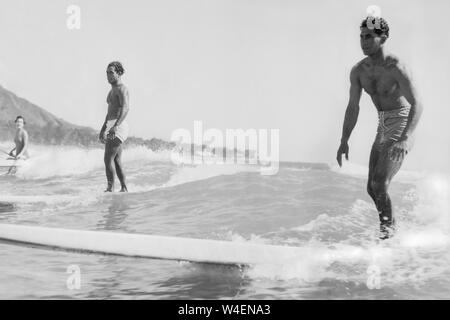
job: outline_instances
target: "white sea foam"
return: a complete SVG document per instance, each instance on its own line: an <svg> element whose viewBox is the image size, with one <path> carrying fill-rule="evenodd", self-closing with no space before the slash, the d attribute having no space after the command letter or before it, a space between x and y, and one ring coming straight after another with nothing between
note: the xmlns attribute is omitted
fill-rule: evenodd
<svg viewBox="0 0 450 320"><path fill-rule="evenodd" d="M296 280L304 282L315 282L327 279L361 282L365 284L373 270L379 270L379 274L381 287L403 283L418 286L424 281L449 272L450 256L450 214L449 210L450 193L450 177L443 175L433 175L416 182L415 191L417 195L411 198L413 210L402 210L396 237L380 242L377 237L378 218L372 204L363 200L356 200L347 214L338 216L322 214L306 224L292 228L292 231L310 234L309 240L305 242L298 241L294 243L288 239L283 242L302 248L305 252L301 259L285 261L280 257L274 257L266 263L250 267L246 272L250 278L268 278L278 280ZM232 240L240 242L280 244L262 236L254 235L246 240L238 235L233 234ZM337 241L322 241L318 235L332 234L334 231L347 236Z"/></svg>
<svg viewBox="0 0 450 320"><path fill-rule="evenodd" d="M104 150L62 146L33 146L30 150L31 157L17 172L17 177L28 179L41 179L59 176L71 176L85 174L89 172L103 168L104 164L103 160ZM169 161L170 157L169 152L161 152L157 153L145 147L133 147L125 150L123 154L123 161L128 163L139 161Z"/></svg>
<svg viewBox="0 0 450 320"><path fill-rule="evenodd" d="M103 149L85 149L73 147L65 147L35 146L31 150L33 157L27 161L26 165L19 170L16 177L28 181L31 185L24 185L23 191L16 188L10 190L6 188L0 195L1 201L23 204L34 204L43 203L47 206L46 211L62 210L73 206L89 206L105 197L109 197L112 195L103 193L103 185L106 181L104 176ZM188 183L207 179L223 175L231 175L243 172L258 172L258 168L246 165L228 164L206 164L193 166L183 165L176 166L171 161L169 151L156 153L144 147L135 147L124 150L123 161L126 165L129 190L128 194L148 192L159 189L169 188ZM36 179L46 179L50 187L37 188L32 185ZM127 194L117 193L113 196L126 196ZM151 167L157 163L158 172ZM151 181L155 177L160 177L158 182Z"/></svg>

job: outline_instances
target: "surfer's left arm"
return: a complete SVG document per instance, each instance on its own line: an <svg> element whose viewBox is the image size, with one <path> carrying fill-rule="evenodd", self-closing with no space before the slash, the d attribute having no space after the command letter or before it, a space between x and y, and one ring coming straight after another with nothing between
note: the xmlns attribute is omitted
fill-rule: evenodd
<svg viewBox="0 0 450 320"><path fill-rule="evenodd" d="M119 116L116 122L112 128L111 127L110 132L114 132L115 133L117 127L119 127L125 119L128 113L129 109L129 98L128 89L124 86L120 86L118 92L117 91L120 106L119 107Z"/></svg>
<svg viewBox="0 0 450 320"><path fill-rule="evenodd" d="M411 79L411 75L407 70L404 65L398 64L394 71L394 75L400 87L400 90L411 106L406 126L404 129L402 134L398 141L393 144L391 154L391 160L396 161L401 161L411 148L413 134L416 128L423 111L423 106L416 89Z"/></svg>

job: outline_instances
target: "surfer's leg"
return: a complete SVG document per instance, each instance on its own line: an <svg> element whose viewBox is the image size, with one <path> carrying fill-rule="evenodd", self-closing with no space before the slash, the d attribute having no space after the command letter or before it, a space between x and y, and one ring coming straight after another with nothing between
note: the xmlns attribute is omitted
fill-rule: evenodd
<svg viewBox="0 0 450 320"><path fill-rule="evenodd" d="M399 170L403 161L395 162L390 159L389 152L390 145L383 148L375 167L371 182L371 187L374 193L376 205L379 213L380 225L381 230L385 238L389 237L390 231L394 231L395 225L395 219L392 210L392 205L388 190L391 180Z"/></svg>
<svg viewBox="0 0 450 320"><path fill-rule="evenodd" d="M107 188L104 192L113 192L114 190L114 186L116 170L115 171L114 159L117 153L117 147L113 140L108 139L106 142L105 147L104 161L107 179L108 185L107 183Z"/></svg>
<svg viewBox="0 0 450 320"><path fill-rule="evenodd" d="M367 186L367 191L369 195L372 199L374 202L376 206L377 204L376 197L372 187L372 182L375 171L376 166L379 157L380 151L376 144L374 143L371 150L369 162L369 170Z"/></svg>
<svg viewBox="0 0 450 320"><path fill-rule="evenodd" d="M121 189L120 192L127 192L126 179L121 160L122 154L122 143L117 137L118 143L117 153L114 159L115 169L121 185Z"/></svg>

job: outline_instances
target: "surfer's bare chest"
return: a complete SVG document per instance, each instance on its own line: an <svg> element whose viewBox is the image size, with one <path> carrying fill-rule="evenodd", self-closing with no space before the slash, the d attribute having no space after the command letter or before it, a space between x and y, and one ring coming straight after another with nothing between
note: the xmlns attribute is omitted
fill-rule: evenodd
<svg viewBox="0 0 450 320"><path fill-rule="evenodd" d="M399 90L399 86L397 81L394 76L395 68L390 65L386 65L376 66L369 64L365 63L361 65L360 72L360 82L362 87L369 95L374 96L383 97L385 98L390 97L397 96Z"/></svg>
<svg viewBox="0 0 450 320"><path fill-rule="evenodd" d="M118 94L113 88L108 94L107 98L108 110L108 118L110 118L114 119L118 117L118 114L121 106Z"/></svg>

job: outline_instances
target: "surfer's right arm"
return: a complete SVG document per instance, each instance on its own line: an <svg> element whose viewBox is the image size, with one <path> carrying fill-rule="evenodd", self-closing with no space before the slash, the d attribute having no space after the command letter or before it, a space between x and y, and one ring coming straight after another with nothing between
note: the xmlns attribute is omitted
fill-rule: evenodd
<svg viewBox="0 0 450 320"><path fill-rule="evenodd" d="M359 78L358 65L352 68L350 75L350 94L349 101L348 105L346 109L345 116L342 133L341 142L337 154L336 158L339 166L342 166L342 156L344 153L347 161L348 159L349 148L348 145L348 141L357 121L359 113L359 104L361 96L362 91L362 87Z"/></svg>
<svg viewBox="0 0 450 320"><path fill-rule="evenodd" d="M100 131L99 138L99 139L101 143L105 143L106 139L106 132L107 124L108 114L105 119L104 123Z"/></svg>

